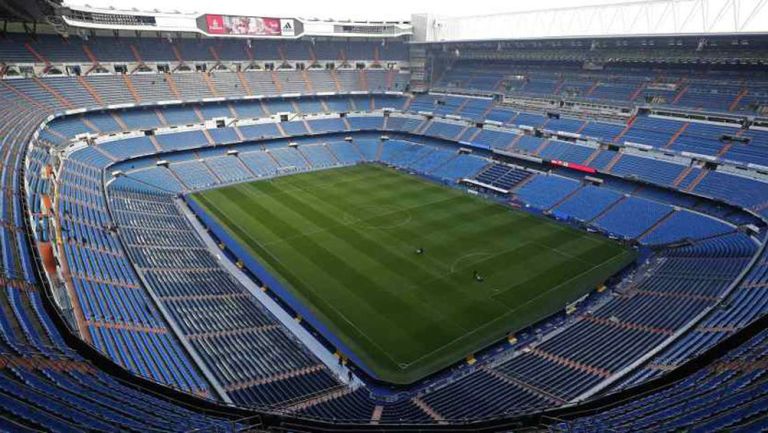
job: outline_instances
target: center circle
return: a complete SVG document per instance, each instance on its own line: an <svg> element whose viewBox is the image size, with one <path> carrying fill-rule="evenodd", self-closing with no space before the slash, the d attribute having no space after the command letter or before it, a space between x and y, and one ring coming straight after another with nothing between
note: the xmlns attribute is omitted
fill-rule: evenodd
<svg viewBox="0 0 768 433"><path fill-rule="evenodd" d="M344 219L347 224L353 224L368 228L379 229L393 229L404 225L410 222L412 217L409 211L398 206L390 205L371 205L367 206L354 207L354 212L345 214Z"/></svg>
<svg viewBox="0 0 768 433"><path fill-rule="evenodd" d="M485 251L476 251L472 252L469 252L459 257L452 263L451 268L452 273L457 271L462 268L462 265L470 265L482 261L494 255L492 253Z"/></svg>

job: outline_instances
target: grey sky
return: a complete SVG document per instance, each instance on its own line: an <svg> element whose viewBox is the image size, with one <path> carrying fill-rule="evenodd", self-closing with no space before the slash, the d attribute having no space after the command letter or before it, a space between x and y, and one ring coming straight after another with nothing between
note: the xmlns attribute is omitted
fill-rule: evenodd
<svg viewBox="0 0 768 433"><path fill-rule="evenodd" d="M135 8L141 10L153 10L170 11L219 13L241 15L287 17L292 16L312 18L319 18L387 20L409 20L412 13L432 13L449 16L480 15L530 10L626 2L626 0L486 0L479 2L459 0L387 0L383 1L337 0L301 0L262 2L237 0L218 0L213 2L200 0L65 0L66 4L81 5L88 4L94 7L106 7L113 6L118 9Z"/></svg>

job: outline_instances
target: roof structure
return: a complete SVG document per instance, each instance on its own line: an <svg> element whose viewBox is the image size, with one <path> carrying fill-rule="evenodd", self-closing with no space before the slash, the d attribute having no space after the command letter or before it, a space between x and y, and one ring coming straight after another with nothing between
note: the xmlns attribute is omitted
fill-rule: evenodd
<svg viewBox="0 0 768 433"><path fill-rule="evenodd" d="M599 37L694 34L698 35L721 34L741 34L768 33L768 0L646 0L622 3L517 12L513 13L459 17L442 17L435 15L414 16L413 23L422 23L424 31L417 33L417 42L433 42L467 40Z"/></svg>
<svg viewBox="0 0 768 433"><path fill-rule="evenodd" d="M7 21L14 21L32 23L42 21L47 14L53 9L56 4L61 4L61 0L0 0L0 20Z"/></svg>

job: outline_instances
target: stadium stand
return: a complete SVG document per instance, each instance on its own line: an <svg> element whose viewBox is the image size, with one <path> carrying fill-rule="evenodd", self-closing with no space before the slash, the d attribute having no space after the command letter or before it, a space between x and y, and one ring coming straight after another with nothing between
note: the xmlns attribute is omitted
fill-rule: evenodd
<svg viewBox="0 0 768 433"><path fill-rule="evenodd" d="M765 428L764 329L757 327L768 308L765 222L768 212L767 78L761 73L707 64L655 66L617 61L589 70L579 62L558 60L485 58L485 46L467 43L468 59L451 59L449 49L425 48L437 61L430 92L412 93L411 54L403 39L260 40L93 35L87 38L9 32L0 39L0 151L2 158L0 305L0 429L11 431L245 431L249 428L307 431L317 426L374 429L396 424L472 428L472 423L517 420L565 407L563 420L536 421L554 431L715 430L758 431ZM546 218L616 239L639 252L638 260L582 299L427 378L406 386L387 385L334 349L326 330L313 328L263 281L249 274L240 257L193 217L182 197L191 192L250 181L357 164L382 164ZM606 405L595 415L578 411L590 404ZM736 48L736 56L749 57L750 47ZM572 103L603 110L570 110ZM611 403L611 392L629 396ZM712 355L727 343L731 352ZM114 69L131 63L136 70Z"/></svg>

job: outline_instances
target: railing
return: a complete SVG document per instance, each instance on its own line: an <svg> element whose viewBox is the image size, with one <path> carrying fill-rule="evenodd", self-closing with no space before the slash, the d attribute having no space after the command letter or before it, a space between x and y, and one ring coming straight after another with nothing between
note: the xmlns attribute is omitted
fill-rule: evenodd
<svg viewBox="0 0 768 433"><path fill-rule="evenodd" d="M472 423L478 423L485 420L497 422L500 425L509 425L514 424L513 418L507 419L504 417L517 416L518 414L514 412L510 412L501 415L484 419L473 420ZM330 426L339 425L346 422L351 423L359 423L364 422L365 426L357 426L362 429L373 428L379 428L368 424L370 420L322 420L325 426ZM290 416L296 419L295 421L299 427L302 420L321 420L317 418L305 417L300 417ZM461 424L466 425L474 425L472 424L467 424L467 420L447 420L447 423L453 425ZM248 420L261 419L262 414L243 418L240 420ZM711 350L705 353L704 357L720 354ZM135 377L129 373L125 372L131 377L128 379L135 382ZM666 386L664 382L653 383L658 386ZM271 413L268 409L264 414L265 416ZM89 353L90 357L97 356L93 353ZM161 394L167 397L167 393L163 392ZM232 424L238 426L237 421ZM105 365L103 359L101 365ZM115 367L112 365L110 369L111 370ZM403 426L408 426L413 424L407 424ZM729 339L725 341L735 341ZM714 348L722 347L719 345ZM145 385L151 385L146 382ZM75 335L71 337L77 338ZM432 423L427 424L432 426ZM600 398L598 401L602 401Z"/></svg>

